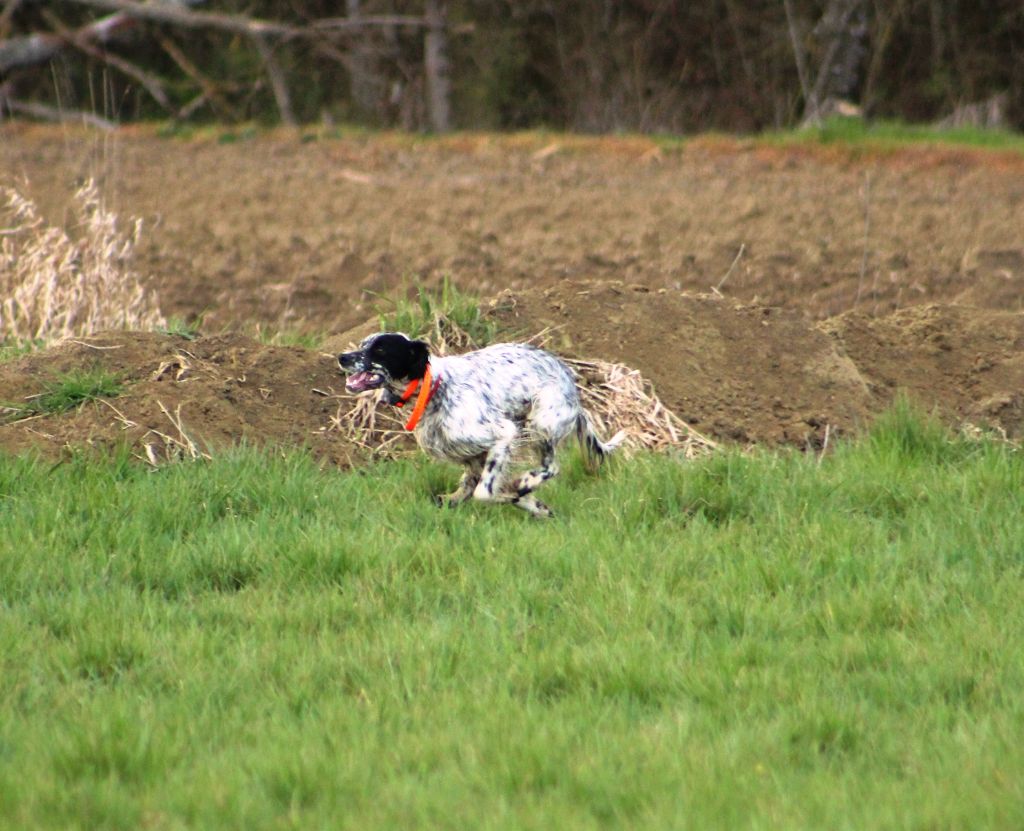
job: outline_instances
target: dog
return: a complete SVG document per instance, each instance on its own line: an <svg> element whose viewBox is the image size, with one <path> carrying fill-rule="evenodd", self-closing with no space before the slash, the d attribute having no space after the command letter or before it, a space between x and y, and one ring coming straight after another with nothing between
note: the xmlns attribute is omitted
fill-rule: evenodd
<svg viewBox="0 0 1024 831"><path fill-rule="evenodd" d="M462 464L465 468L456 492L439 498L439 504L455 507L471 497L479 500L510 503L538 517L552 517L552 510L534 496L534 490L557 474L556 449L562 440L574 433L580 444L589 468L594 469L626 438L623 430L605 443L598 437L581 403L573 372L553 354L527 344L501 343L457 356L431 356L428 344L400 333L384 332L365 337L357 350L337 356L341 370L347 374L346 389L353 394L382 388L384 401L399 408L416 398L406 429L413 432L421 448L438 459ZM509 468L515 447L529 445L539 458L541 466L510 479Z"/></svg>

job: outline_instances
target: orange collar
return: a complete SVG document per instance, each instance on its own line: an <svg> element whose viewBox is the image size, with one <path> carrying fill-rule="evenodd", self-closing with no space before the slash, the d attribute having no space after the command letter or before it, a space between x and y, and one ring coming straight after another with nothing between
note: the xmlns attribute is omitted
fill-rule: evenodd
<svg viewBox="0 0 1024 831"><path fill-rule="evenodd" d="M440 384L440 377L431 384L431 373L429 363L422 379L415 379L411 381L404 391L400 399L394 406L401 408L419 388L419 393L409 420L405 423L405 430L410 431L415 429L430 399Z"/></svg>

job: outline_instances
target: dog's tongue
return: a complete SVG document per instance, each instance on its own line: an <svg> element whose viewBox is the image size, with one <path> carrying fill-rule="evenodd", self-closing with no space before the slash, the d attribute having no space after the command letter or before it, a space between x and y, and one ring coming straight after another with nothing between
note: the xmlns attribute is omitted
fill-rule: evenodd
<svg viewBox="0 0 1024 831"><path fill-rule="evenodd" d="M346 384L347 389L352 392L358 392L367 389L373 377L372 373L365 371L361 371L348 377Z"/></svg>

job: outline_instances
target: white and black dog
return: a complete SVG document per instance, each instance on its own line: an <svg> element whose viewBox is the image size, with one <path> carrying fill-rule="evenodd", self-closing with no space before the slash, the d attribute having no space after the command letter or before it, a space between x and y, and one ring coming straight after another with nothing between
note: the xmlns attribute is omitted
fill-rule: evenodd
<svg viewBox="0 0 1024 831"><path fill-rule="evenodd" d="M415 407L405 429L413 430L420 446L437 458L466 466L457 491L442 498L442 503L453 507L471 497L487 501L509 502L537 516L551 516L551 510L533 495L533 491L558 472L554 451L563 438L575 432L590 466L595 467L626 437L623 430L606 443L599 440L581 403L572 371L553 354L526 344L499 344L457 356L431 357L427 343L396 333L377 333L364 339L357 350L337 356L340 367L348 374L346 389L353 394L383 387L383 401L401 407L416 395ZM532 445L540 459L540 467L507 481L508 468L516 445Z"/></svg>

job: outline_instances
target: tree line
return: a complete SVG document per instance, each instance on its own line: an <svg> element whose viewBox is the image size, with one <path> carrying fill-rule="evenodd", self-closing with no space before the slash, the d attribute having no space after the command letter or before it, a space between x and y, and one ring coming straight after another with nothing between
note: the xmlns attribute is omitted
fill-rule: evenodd
<svg viewBox="0 0 1024 831"><path fill-rule="evenodd" d="M624 131L687 133L703 130L751 131L790 127L839 112L879 118L1024 127L1024 3L1017 0L429 0L0 0L0 113L46 118L86 117L103 124L157 117L182 122L337 122L418 130L554 128L593 132Z"/></svg>

